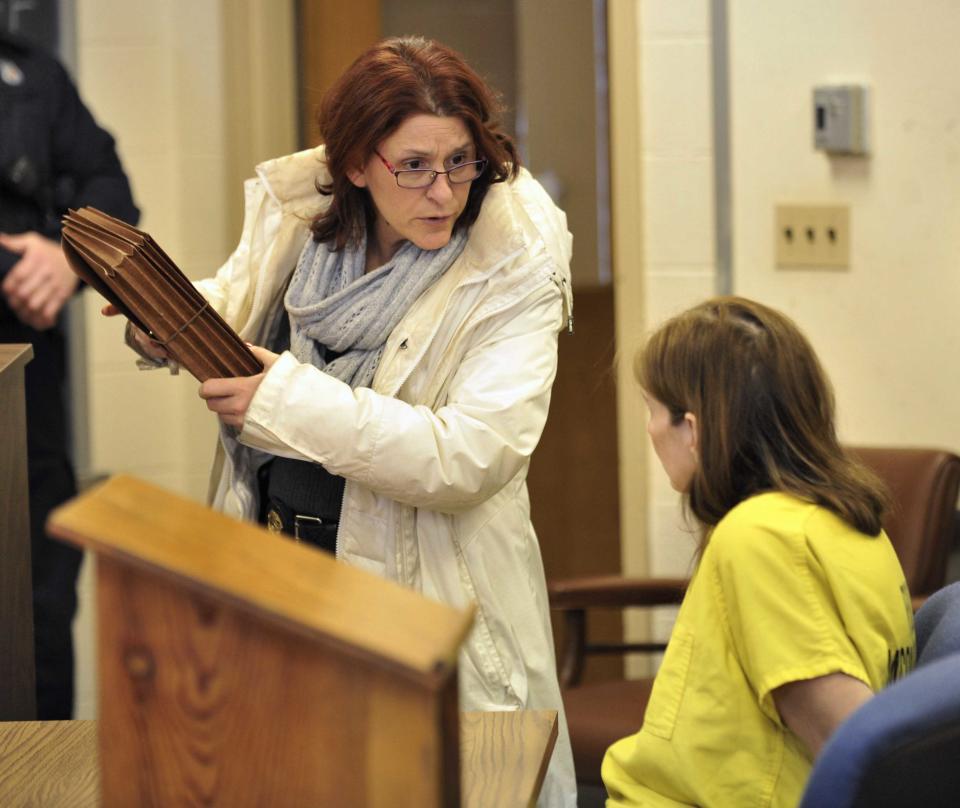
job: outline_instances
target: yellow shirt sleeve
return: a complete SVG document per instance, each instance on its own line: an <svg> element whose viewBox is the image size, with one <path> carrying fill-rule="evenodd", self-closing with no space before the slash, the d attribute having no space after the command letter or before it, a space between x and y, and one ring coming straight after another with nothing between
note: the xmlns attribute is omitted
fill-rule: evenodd
<svg viewBox="0 0 960 808"><path fill-rule="evenodd" d="M803 529L780 530L781 520L759 518L754 511L749 519L739 519L732 513L715 531L705 554L712 554L712 571L716 578L718 596L730 639L761 709L769 718L783 726L772 699L772 691L786 683L842 672L871 685L864 665L844 626L827 576Z"/></svg>

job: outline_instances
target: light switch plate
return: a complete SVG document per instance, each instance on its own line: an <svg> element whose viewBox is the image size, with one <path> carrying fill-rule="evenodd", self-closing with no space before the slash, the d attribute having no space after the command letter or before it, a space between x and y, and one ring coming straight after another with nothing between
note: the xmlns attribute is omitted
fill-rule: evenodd
<svg viewBox="0 0 960 808"><path fill-rule="evenodd" d="M778 268L848 269L850 264L850 211L847 205L777 205L775 209L775 260Z"/></svg>

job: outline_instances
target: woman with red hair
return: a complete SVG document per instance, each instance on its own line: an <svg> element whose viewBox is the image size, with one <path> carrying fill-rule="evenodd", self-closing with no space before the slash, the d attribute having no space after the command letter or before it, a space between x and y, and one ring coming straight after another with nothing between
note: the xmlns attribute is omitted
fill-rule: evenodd
<svg viewBox="0 0 960 808"><path fill-rule="evenodd" d="M207 380L199 392L223 423L214 505L335 554L337 558L399 582L454 606L477 605L476 621L459 659L461 708L475 710L545 708L559 711L561 731L541 796L541 805L576 805L572 760L557 680L542 561L529 513L526 479L529 460L544 427L557 361L557 337L572 315L569 275L571 240L564 215L520 164L513 142L500 128L496 97L460 56L434 41L411 38L382 41L360 57L328 93L319 110L323 146L266 162L246 187L247 209L241 244L215 277L198 285L215 308L254 348L266 369L254 377ZM134 330L130 342L161 363L164 349Z"/></svg>

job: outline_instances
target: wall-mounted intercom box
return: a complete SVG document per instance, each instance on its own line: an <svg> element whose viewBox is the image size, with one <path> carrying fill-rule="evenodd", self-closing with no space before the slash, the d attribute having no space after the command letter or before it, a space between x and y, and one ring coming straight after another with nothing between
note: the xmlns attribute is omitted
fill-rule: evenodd
<svg viewBox="0 0 960 808"><path fill-rule="evenodd" d="M814 147L832 154L864 155L869 153L868 112L869 92L867 86L850 84L814 87L813 99Z"/></svg>

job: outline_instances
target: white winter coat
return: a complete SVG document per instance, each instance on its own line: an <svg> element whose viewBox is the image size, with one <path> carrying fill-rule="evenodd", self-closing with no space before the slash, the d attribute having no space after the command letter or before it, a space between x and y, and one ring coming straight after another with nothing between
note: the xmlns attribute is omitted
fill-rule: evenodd
<svg viewBox="0 0 960 808"><path fill-rule="evenodd" d="M459 607L476 604L476 621L459 659L461 709L557 709L560 715L560 734L539 804L576 806L572 757L559 693L541 554L530 519L526 479L529 460L544 427L557 361L557 338L571 314L569 267L571 243L565 216L525 171L515 182L492 185L459 259L411 308L388 339L371 388L355 389L285 352L267 373L249 407L241 434L235 439L224 429L213 504L236 517L256 518L255 468L264 458L255 451L316 462L346 479L338 538L337 558ZM285 288L309 234L308 223L324 203L315 186L318 175L326 179L321 147L263 163L245 186L246 214L240 245L216 275L198 286L242 338L262 346L279 312Z"/></svg>

